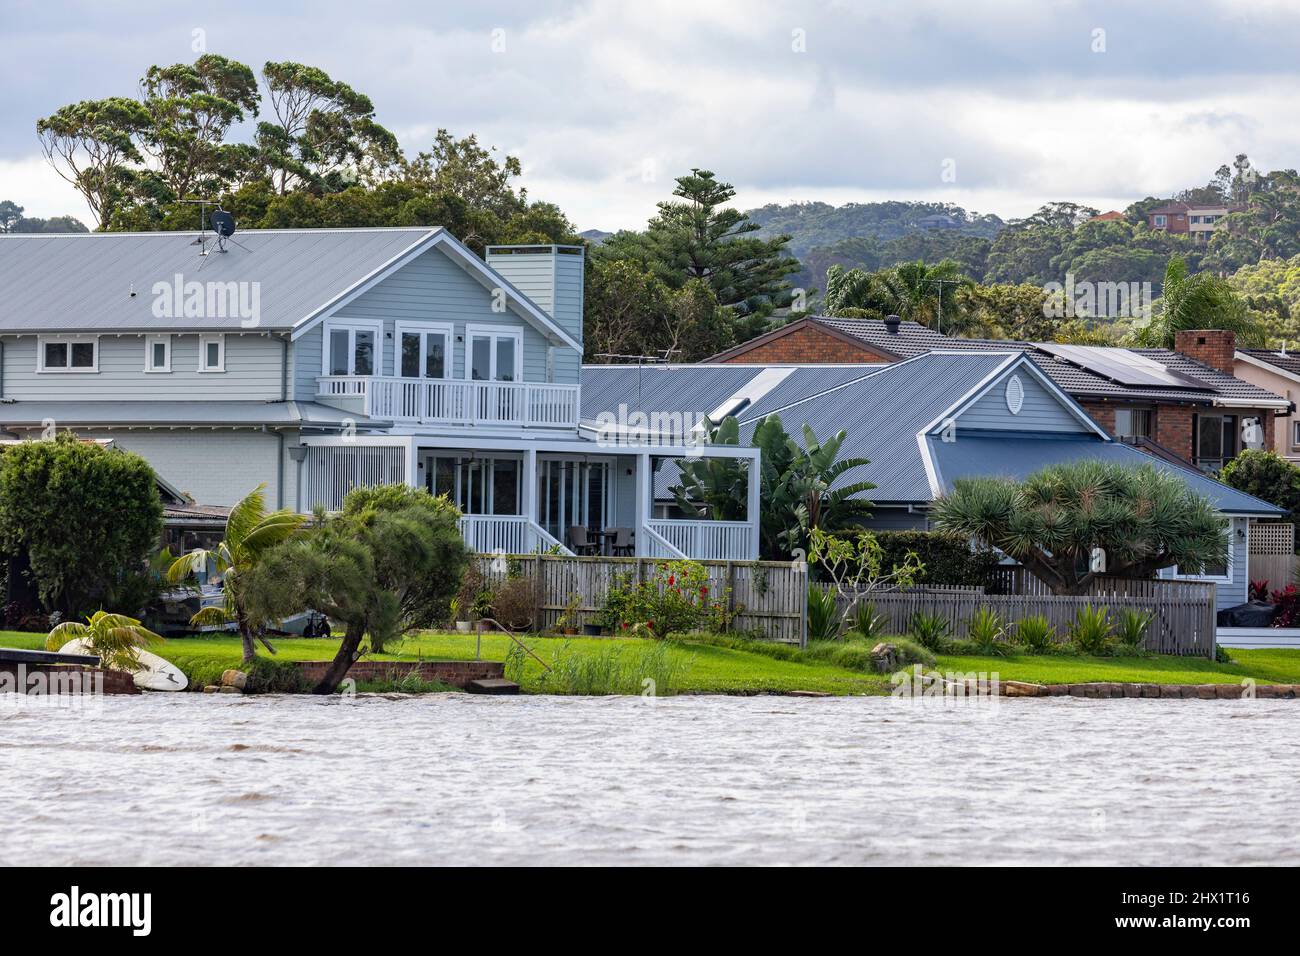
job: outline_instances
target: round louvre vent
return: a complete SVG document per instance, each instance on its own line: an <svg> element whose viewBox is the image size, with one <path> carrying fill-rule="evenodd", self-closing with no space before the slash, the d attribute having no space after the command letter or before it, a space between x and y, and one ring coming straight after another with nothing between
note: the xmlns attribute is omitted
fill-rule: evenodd
<svg viewBox="0 0 1300 956"><path fill-rule="evenodd" d="M1017 375L1012 375L1008 381L1005 393L1007 407L1013 415L1018 415L1023 407L1024 393L1022 382Z"/></svg>

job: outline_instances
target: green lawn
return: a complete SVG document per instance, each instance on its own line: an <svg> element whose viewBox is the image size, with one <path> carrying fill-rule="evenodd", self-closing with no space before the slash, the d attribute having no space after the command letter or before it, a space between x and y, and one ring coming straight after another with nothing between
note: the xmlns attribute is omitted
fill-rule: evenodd
<svg viewBox="0 0 1300 956"><path fill-rule="evenodd" d="M762 653L695 643L671 644L665 651L678 666L675 692L747 694L804 690L833 694L886 694L889 683L880 677L817 662L779 660ZM195 678L216 683L223 669L240 667L241 653L238 637L224 635L170 639L153 650ZM437 632L421 632L407 638L390 652L367 659L412 661L422 659L464 660L476 657L475 635ZM621 649L632 655L653 643L642 639L528 637L524 641L543 660L552 665L561 654L593 656ZM279 660L329 660L339 645L334 639L272 639ZM483 659L504 661L511 641L502 634L483 634L482 653ZM0 631L0 647L43 648L43 635ZM541 690L542 666L529 659L524 668L522 687L527 691Z"/></svg>
<svg viewBox="0 0 1300 956"><path fill-rule="evenodd" d="M1155 656L1143 658L1093 658L1062 656L1034 656L988 657L939 655L938 670L945 672L995 672L1003 679L1040 683L1125 682L1186 684L1235 683L1248 676L1262 683L1300 683L1300 650L1232 650L1233 663L1219 664L1204 659ZM671 689L676 692L748 694L805 690L839 695L888 693L889 680L821 661L798 658L798 652L729 647L690 641L669 643L664 652L677 671ZM223 669L240 666L240 645L237 637L225 635L170 639L155 650L197 680L216 683ZM592 660L617 654L633 660L656 644L642 639L529 637L524 642L551 666L560 658ZM373 659L407 661L423 659L466 660L475 658L475 636L455 633L421 632ZM338 646L335 639L274 639L278 660L329 660ZM43 648L43 635L0 630L0 647ZM511 643L503 634L483 634L482 658L504 661ZM542 666L528 659L521 679L525 691L545 691Z"/></svg>
<svg viewBox="0 0 1300 956"><path fill-rule="evenodd" d="M1231 649L1232 664L1219 664L1206 659L1167 656L1099 658L1044 655L993 657L938 655L938 670L945 672L996 672L1001 680L1013 680L1044 684L1112 682L1187 684L1238 683L1242 678L1250 677L1261 683L1300 683L1300 650L1247 650Z"/></svg>

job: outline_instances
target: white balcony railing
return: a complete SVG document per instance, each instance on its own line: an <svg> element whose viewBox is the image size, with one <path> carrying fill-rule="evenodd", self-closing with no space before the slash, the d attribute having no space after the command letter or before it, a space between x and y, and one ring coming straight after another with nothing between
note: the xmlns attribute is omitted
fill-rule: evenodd
<svg viewBox="0 0 1300 956"><path fill-rule="evenodd" d="M494 515L463 515L459 522L462 535L468 547L476 553L525 554L554 549L563 554L573 554L528 516Z"/></svg>
<svg viewBox="0 0 1300 956"><path fill-rule="evenodd" d="M318 378L318 396L326 400L334 399L337 404L359 401L358 413L386 421L428 424L500 425L522 427L575 428L579 418L579 386L545 383L482 381L451 379L417 379L371 376L326 376Z"/></svg>
<svg viewBox="0 0 1300 956"><path fill-rule="evenodd" d="M738 561L753 560L758 556L753 552L751 524L741 521L718 521L679 519L653 519L646 522L646 527L680 554L695 560L729 560ZM649 555L657 557L675 557L665 547L656 548L652 538Z"/></svg>

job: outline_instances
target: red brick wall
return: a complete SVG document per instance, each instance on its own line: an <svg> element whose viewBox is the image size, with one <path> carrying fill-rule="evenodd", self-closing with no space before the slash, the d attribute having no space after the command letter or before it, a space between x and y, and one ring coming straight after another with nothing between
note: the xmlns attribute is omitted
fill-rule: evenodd
<svg viewBox="0 0 1300 956"><path fill-rule="evenodd" d="M1177 332L1175 338L1175 351L1182 353L1230 375L1234 375L1235 332L1223 330L1187 330Z"/></svg>
<svg viewBox="0 0 1300 956"><path fill-rule="evenodd" d="M129 695L141 693L134 683L133 676L126 672L71 665L34 664L5 662L0 664L0 671L7 676L0 684L0 689L11 689L17 693L70 695L115 694Z"/></svg>
<svg viewBox="0 0 1300 956"><path fill-rule="evenodd" d="M1193 409L1189 406L1163 405L1156 408L1155 412L1154 441L1183 458L1190 460L1193 456L1192 427Z"/></svg>
<svg viewBox="0 0 1300 956"><path fill-rule="evenodd" d="M860 346L846 342L822 330L809 326L779 337L723 361L732 364L823 364L892 361L887 357L882 355L864 345Z"/></svg>
<svg viewBox="0 0 1300 956"><path fill-rule="evenodd" d="M356 681L379 680L399 680L414 672L418 672L420 680L436 681L463 688L471 681L483 679L498 679L503 677L504 663L494 661L443 661L391 662L367 660L354 663L347 674ZM308 682L315 682L321 679L330 665L329 661L297 662Z"/></svg>
<svg viewBox="0 0 1300 956"><path fill-rule="evenodd" d="M1110 434L1114 436L1115 422L1115 405L1108 403L1080 403L1085 411L1104 429Z"/></svg>

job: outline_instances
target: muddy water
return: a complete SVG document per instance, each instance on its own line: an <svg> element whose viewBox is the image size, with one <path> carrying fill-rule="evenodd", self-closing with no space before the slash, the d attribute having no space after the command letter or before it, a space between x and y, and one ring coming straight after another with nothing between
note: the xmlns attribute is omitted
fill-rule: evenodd
<svg viewBox="0 0 1300 956"><path fill-rule="evenodd" d="M0 701L0 853L5 864L775 863L814 864L1002 863L1175 864L1300 863L1293 827L1300 811L1295 733L1300 706L1289 701L1023 700L907 703L899 700L688 697L670 699L434 696L406 699L239 698L179 694L107 699L80 710L43 703Z"/></svg>

